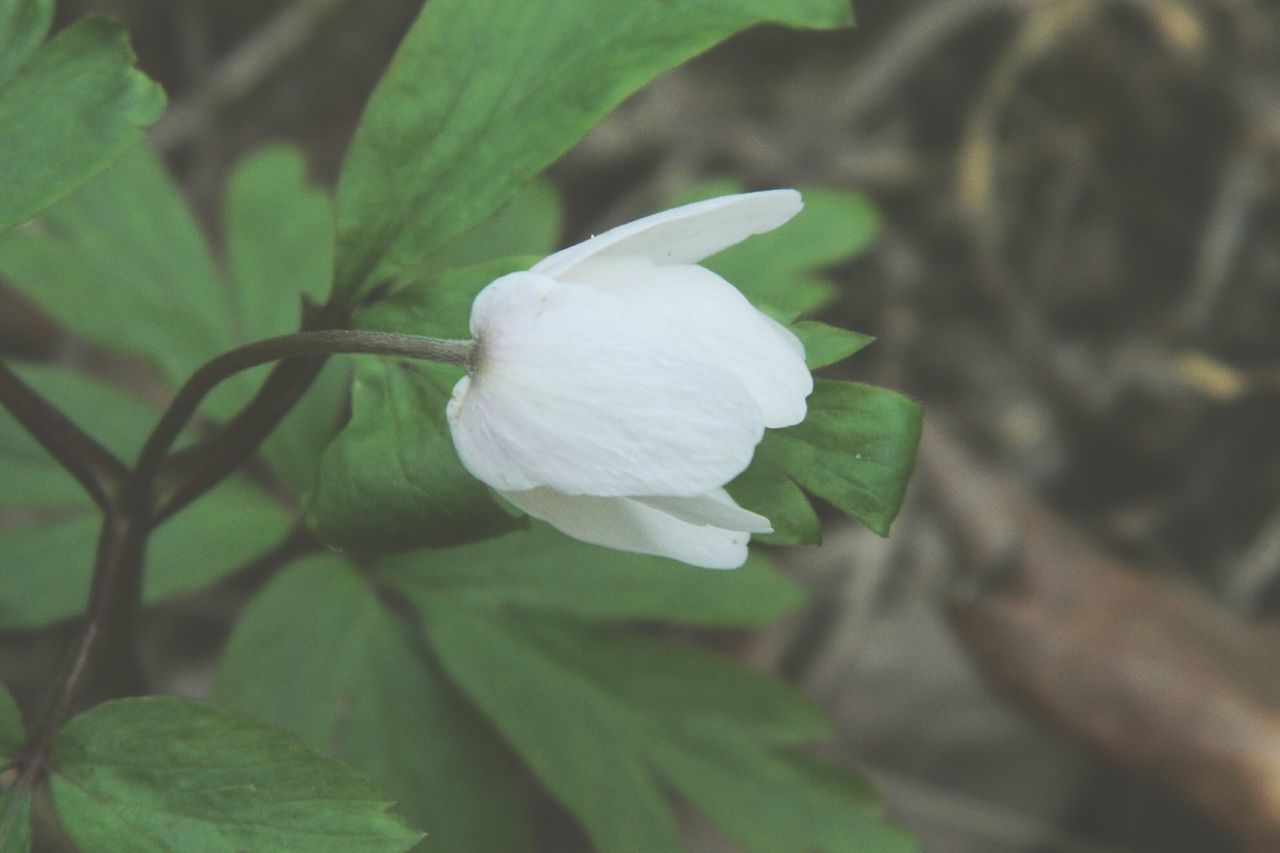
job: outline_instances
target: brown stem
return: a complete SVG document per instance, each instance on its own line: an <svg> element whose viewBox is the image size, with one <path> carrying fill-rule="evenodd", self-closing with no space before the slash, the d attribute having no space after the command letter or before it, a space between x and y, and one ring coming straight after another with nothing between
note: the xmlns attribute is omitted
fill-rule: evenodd
<svg viewBox="0 0 1280 853"><path fill-rule="evenodd" d="M473 342L445 340L381 332L333 329L301 332L255 342L221 355L202 366L180 390L144 446L134 476L145 483L154 480L172 444L195 413L203 398L223 380L241 371L270 362L280 362L250 404L234 417L213 440L174 457L162 479L165 483L176 480L178 485L156 496L155 519L159 523L213 486L247 459L314 380L329 354L377 354L430 360L468 366L473 350Z"/></svg>
<svg viewBox="0 0 1280 853"><path fill-rule="evenodd" d="M119 492L128 477L128 470L119 460L25 383L0 361L0 402L28 432L70 473L79 481L89 495L104 511L108 509L113 496Z"/></svg>

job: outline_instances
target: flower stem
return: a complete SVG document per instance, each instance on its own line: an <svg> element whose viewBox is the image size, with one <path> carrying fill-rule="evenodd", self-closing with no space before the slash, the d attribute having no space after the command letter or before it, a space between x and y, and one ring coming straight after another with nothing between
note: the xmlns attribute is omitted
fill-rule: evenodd
<svg viewBox="0 0 1280 853"><path fill-rule="evenodd" d="M374 331L332 329L317 331L305 331L255 342L220 355L199 368L179 391L144 445L134 471L133 482L150 484L174 442L193 416L206 395L222 381L242 371L264 364L290 359L313 359L335 354L375 354L427 360L465 366L469 364L474 348L473 341L446 340ZM157 522L175 510L169 502L157 514Z"/></svg>

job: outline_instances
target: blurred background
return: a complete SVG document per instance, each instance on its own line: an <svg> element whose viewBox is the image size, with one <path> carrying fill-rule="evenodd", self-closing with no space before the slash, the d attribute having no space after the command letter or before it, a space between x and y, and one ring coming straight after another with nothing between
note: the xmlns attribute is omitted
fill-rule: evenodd
<svg viewBox="0 0 1280 853"><path fill-rule="evenodd" d="M551 171L568 210L564 242L665 206L682 188L709 177L734 177L751 187L822 186L866 192L883 211L883 231L869 252L834 273L843 295L827 319L879 337L876 344L833 372L902 390L926 405L928 429L908 504L887 541L831 513L826 545L777 552L782 565L816 591L811 607L764 637L742 640L740 653L802 685L838 718L843 737L828 750L867 772L928 851L1280 851L1280 264L1280 4L1266 0L857 0L858 28L837 34L754 30L655 82L611 116ZM268 141L290 140L308 151L316 180L331 186L363 103L420 1L63 0L59 20L108 11L128 24L143 67L170 92L171 110L153 132L216 242L223 181L237 159ZM154 616L151 631L196 684L240 601L223 589ZM92 357L0 288L0 353L73 359ZM5 666L52 666L65 636L6 637Z"/></svg>

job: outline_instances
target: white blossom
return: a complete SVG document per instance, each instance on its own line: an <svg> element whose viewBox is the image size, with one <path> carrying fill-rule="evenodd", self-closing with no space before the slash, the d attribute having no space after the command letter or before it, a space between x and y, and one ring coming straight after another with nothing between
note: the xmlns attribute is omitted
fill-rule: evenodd
<svg viewBox="0 0 1280 853"><path fill-rule="evenodd" d="M752 235L775 229L801 210L801 199L793 189L726 196L684 206L626 224L545 258L529 270L500 277L480 292L472 308L471 331L477 343L471 371L455 387L446 413L455 445L465 468L521 510L580 540L623 550L660 555L708 568L733 568L745 562L749 534L772 532L767 518L739 507L722 487L747 467L765 430L802 422L813 385L801 343L791 332L753 307L735 287L696 262Z"/></svg>

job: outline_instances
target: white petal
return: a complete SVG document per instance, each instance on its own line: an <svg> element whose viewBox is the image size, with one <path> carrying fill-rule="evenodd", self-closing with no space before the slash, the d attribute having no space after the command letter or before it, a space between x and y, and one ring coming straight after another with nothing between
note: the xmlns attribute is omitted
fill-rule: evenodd
<svg viewBox="0 0 1280 853"><path fill-rule="evenodd" d="M557 277L588 258L634 255L650 258L656 263L695 263L753 235L773 230L792 218L803 207L800 195L796 190L782 189L725 196L694 203L652 215L618 227L547 257L534 266L531 271Z"/></svg>
<svg viewBox="0 0 1280 853"><path fill-rule="evenodd" d="M813 379L804 362L804 345L788 330L756 309L736 288L715 273L695 265L655 265L647 259L638 257L598 257L582 262L559 279L585 285L614 296L635 308L660 318L665 325L701 342L729 367L750 392L760 408L765 426L775 429L801 423L806 413L806 399L813 389Z"/></svg>
<svg viewBox="0 0 1280 853"><path fill-rule="evenodd" d="M691 523L625 497L609 498L565 495L547 488L501 493L512 504L532 516L548 522L565 534L590 543L621 550L667 557L700 567L723 569L739 567L746 559L749 533Z"/></svg>
<svg viewBox="0 0 1280 853"><path fill-rule="evenodd" d="M528 273L515 273L494 281L476 298L471 328L479 343L475 372L456 386L446 414L461 461L477 478L502 491L521 491L544 485L570 495L624 496L637 494L698 495L726 483L746 468L764 431L758 407L734 373L697 340L602 292Z"/></svg>
<svg viewBox="0 0 1280 853"><path fill-rule="evenodd" d="M724 489L715 489L702 495L687 497L637 497L633 500L690 524L710 526L731 530L754 533L772 533L773 529L768 518L740 507Z"/></svg>

